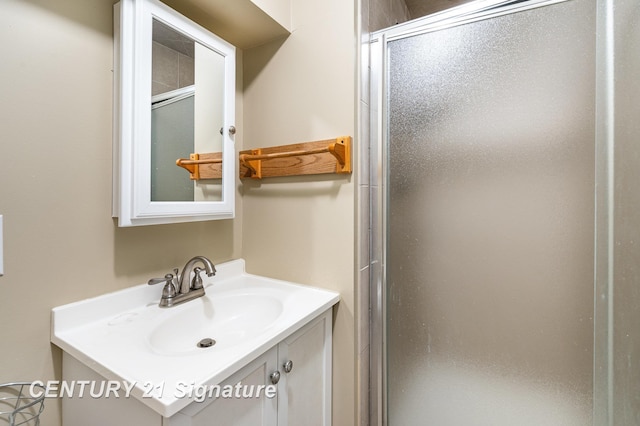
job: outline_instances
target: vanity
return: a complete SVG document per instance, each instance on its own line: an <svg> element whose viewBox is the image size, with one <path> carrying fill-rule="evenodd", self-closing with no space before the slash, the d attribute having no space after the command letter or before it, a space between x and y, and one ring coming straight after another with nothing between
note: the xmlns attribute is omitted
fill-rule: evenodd
<svg viewBox="0 0 640 426"><path fill-rule="evenodd" d="M170 426L223 425L326 425L331 425L332 308L339 300L338 293L245 273L243 259L218 264L216 276L204 279L205 296L168 308L159 306L160 288L145 284L94 298L53 308L51 341L63 350L62 385L75 388L62 397L62 415L65 426L104 425ZM84 394L79 396L79 386L85 382Z"/></svg>

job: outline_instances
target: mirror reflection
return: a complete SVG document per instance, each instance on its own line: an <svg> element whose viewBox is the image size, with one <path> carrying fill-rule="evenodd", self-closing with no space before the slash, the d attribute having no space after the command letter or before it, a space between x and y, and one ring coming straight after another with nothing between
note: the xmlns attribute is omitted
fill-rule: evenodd
<svg viewBox="0 0 640 426"><path fill-rule="evenodd" d="M191 153L210 153L222 151L223 138L219 130L223 127L224 71L224 56L214 51L154 18L153 23L152 61L151 140L151 201L222 201L222 179L191 180L188 171L175 165L178 158L189 159Z"/></svg>

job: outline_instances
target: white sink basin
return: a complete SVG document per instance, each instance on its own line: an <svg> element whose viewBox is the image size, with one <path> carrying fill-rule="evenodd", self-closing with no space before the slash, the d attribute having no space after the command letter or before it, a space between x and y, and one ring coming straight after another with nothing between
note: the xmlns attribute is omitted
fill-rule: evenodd
<svg viewBox="0 0 640 426"><path fill-rule="evenodd" d="M164 320L157 325L147 337L152 350L159 354L171 355L199 354L207 351L214 352L230 349L242 342L262 334L276 323L283 313L284 304L282 299L270 294L262 289L257 288L231 291L218 294L214 297L203 299L203 303L175 312L169 313ZM213 339L216 343L209 347L199 347L198 343L204 339Z"/></svg>
<svg viewBox="0 0 640 426"><path fill-rule="evenodd" d="M165 417L170 417L193 401L174 391L180 383L186 382L206 386L218 384L286 337L338 302L339 295L333 292L245 273L242 259L216 265L218 272L215 277L205 278L206 296L169 308L158 308L161 286L149 286L145 284L102 296L54 308L52 312L52 342L108 380L126 381L137 384L131 395ZM163 385L162 394L144 395L150 385ZM216 343L208 347L197 346L202 339L213 339Z"/></svg>

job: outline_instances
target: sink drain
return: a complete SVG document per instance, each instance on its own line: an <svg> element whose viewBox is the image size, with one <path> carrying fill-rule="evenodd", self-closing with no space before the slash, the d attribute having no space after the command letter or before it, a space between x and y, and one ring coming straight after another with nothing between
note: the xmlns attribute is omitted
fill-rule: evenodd
<svg viewBox="0 0 640 426"><path fill-rule="evenodd" d="M212 346L215 345L216 341L214 339L208 338L204 338L197 343L197 347L202 348L207 348Z"/></svg>

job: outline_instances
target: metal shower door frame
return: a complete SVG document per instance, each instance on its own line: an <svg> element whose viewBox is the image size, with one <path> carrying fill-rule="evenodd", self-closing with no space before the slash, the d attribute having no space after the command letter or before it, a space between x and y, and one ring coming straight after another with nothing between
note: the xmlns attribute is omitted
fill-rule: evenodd
<svg viewBox="0 0 640 426"><path fill-rule="evenodd" d="M573 0L478 0L473 2L375 32L370 35L370 160L372 164L370 178L371 195L370 200L371 234L370 252L371 266L370 291L369 426L387 426L386 353L385 347L386 325L386 272L387 220L388 144L389 132L387 119L388 71L388 43L392 41L536 8L548 6ZM594 277L594 313L593 426L613 426L613 380L612 342L613 336L613 206L614 178L613 173L614 137L612 129L614 120L613 111L613 6L615 0L596 0L597 4L596 83L596 183L595 196L596 204Z"/></svg>

